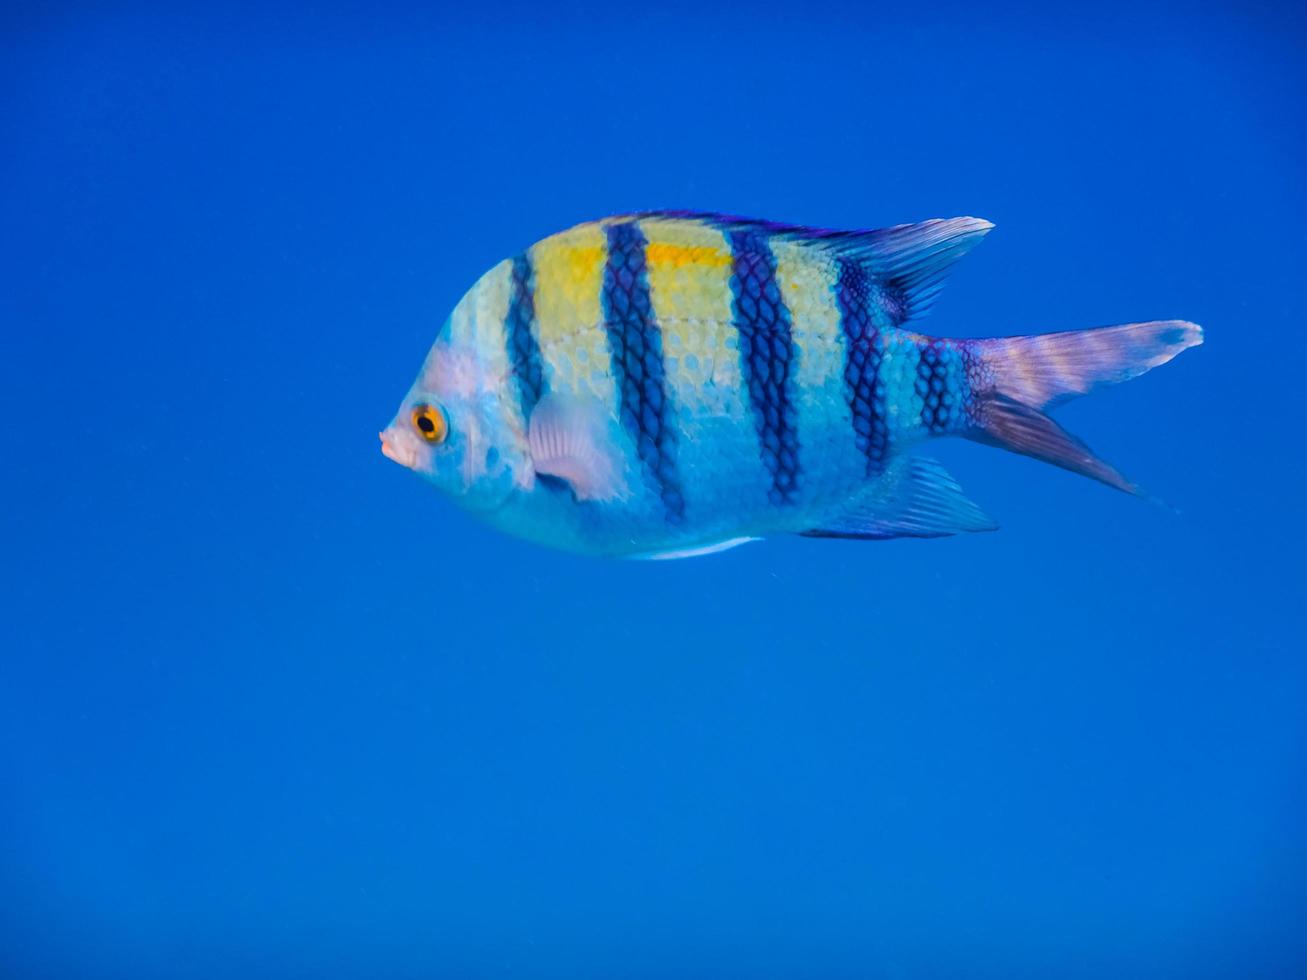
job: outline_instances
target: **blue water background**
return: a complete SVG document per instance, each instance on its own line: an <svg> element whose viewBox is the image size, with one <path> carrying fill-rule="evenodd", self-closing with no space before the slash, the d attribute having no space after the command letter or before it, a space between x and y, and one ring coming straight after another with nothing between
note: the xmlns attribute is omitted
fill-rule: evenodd
<svg viewBox="0 0 1307 980"><path fill-rule="evenodd" d="M457 14L361 6L236 8L205 14L111 5L9 5L0 17L0 434L0 975L7 977L1286 977L1307 975L1307 657L1304 650L1305 80L1307 24L1293 5L846 6L607 5L590 9L485 5ZM1206 326L1207 344L1142 379L1067 406L1058 417L1178 514L1023 458L960 442L930 448L1004 527L998 534L931 542L851 543L781 538L694 563L607 563L548 552L489 531L379 454L377 440L449 309L483 269L577 220L647 207L695 207L847 228L974 214L998 227L958 268L926 328L973 337L1183 316Z"/></svg>

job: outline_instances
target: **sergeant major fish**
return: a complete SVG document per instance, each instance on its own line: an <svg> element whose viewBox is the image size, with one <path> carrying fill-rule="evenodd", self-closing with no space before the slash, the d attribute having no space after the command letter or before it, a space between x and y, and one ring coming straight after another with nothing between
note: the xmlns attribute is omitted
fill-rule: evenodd
<svg viewBox="0 0 1307 980"><path fill-rule="evenodd" d="M866 231L832 231L693 212L646 212L586 223L551 236L489 270L456 304L391 424L380 434L384 455L419 474L486 521L507 532L550 546L591 555L663 558L711 553L772 534L865 539L942 536L997 527L939 464L909 451L931 437L955 435L1025 454L1134 493L1137 488L1046 414L1048 407L1097 387L1135 377L1202 342L1198 325L1172 320L999 339L952 339L916 333L905 326L929 310L950 267L994 226L968 216Z"/></svg>

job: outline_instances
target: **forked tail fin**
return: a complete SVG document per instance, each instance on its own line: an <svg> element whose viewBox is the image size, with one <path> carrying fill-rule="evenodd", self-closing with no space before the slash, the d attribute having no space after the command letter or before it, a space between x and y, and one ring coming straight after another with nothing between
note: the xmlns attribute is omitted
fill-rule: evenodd
<svg viewBox="0 0 1307 980"><path fill-rule="evenodd" d="M972 382L969 438L1036 458L1090 477L1127 492L1137 493L1139 489L1042 411L1101 385L1126 381L1169 361L1183 350L1202 343L1202 329L1194 323L1175 321L1158 321L1042 335L968 341L975 361L968 373Z"/></svg>

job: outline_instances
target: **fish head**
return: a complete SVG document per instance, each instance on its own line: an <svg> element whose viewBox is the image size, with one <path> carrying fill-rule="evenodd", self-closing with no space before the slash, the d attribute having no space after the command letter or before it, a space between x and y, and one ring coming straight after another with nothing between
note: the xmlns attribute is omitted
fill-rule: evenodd
<svg viewBox="0 0 1307 980"><path fill-rule="evenodd" d="M461 343L451 335L447 324L431 349L415 382L406 394L390 424L380 432L382 454L409 469L472 510L485 511L498 509L517 489L527 452L525 433L506 412L505 379L495 365L487 362L475 345Z"/></svg>

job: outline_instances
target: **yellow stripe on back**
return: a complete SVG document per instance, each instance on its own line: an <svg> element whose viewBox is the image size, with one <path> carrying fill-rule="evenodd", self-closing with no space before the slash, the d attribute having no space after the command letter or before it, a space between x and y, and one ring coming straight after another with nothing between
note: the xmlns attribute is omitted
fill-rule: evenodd
<svg viewBox="0 0 1307 980"><path fill-rule="evenodd" d="M737 331L732 322L731 253L724 234L720 230L687 221L645 219L640 225L648 243L646 251L647 274L656 321L662 332L667 379L674 403L696 413L722 414L737 410L743 415Z"/></svg>
<svg viewBox="0 0 1307 980"><path fill-rule="evenodd" d="M529 254L535 277L534 309L547 390L599 397L605 408L616 414L617 401L601 307L601 295L607 250L605 231L598 223L588 223L551 236L533 246Z"/></svg>
<svg viewBox="0 0 1307 980"><path fill-rule="evenodd" d="M844 377L845 341L835 290L839 275L838 264L810 247L782 241L772 241L772 251L777 263L776 278L791 319L791 333L796 361L792 396L796 409L801 463L809 478L800 486L805 498L811 499L812 491L830 482L832 474L860 470L862 463L857 456ZM842 481L832 484L843 489Z"/></svg>
<svg viewBox="0 0 1307 980"><path fill-rule="evenodd" d="M760 462L756 430L742 376L738 329L734 323L731 281L734 259L724 232L690 220L648 218L639 222L647 242L646 269L655 319L661 332L667 396L679 434L677 460L688 509L706 526L732 519L742 505L760 506L767 498L768 474Z"/></svg>
<svg viewBox="0 0 1307 980"><path fill-rule="evenodd" d="M772 248L777 264L776 277L781 289L783 300L791 315L791 334L799 358L795 380L800 393L821 397L818 390L827 389L834 394L842 391L844 362L844 337L835 292L839 266L828 260L814 260L812 249L786 242L774 242Z"/></svg>

